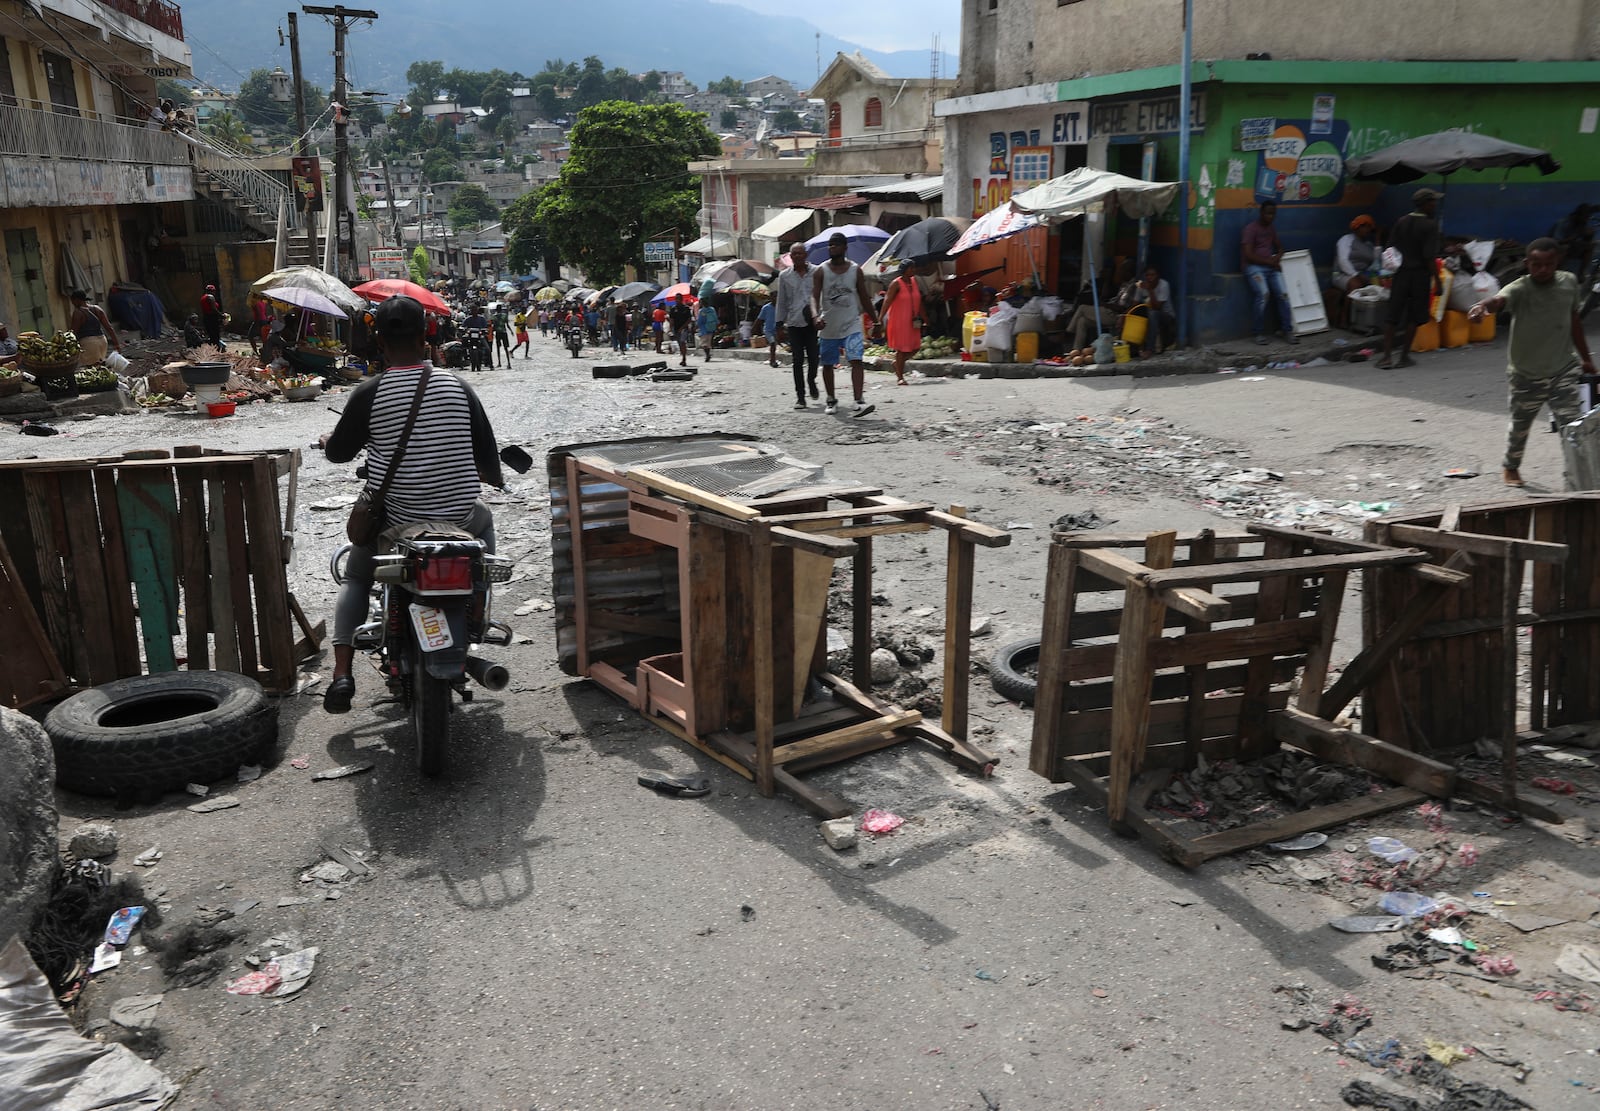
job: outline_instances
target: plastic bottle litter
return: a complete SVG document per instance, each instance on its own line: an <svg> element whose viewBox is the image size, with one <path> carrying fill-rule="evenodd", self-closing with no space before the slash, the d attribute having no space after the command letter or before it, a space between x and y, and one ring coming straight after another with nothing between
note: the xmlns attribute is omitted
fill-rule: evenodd
<svg viewBox="0 0 1600 1111"><path fill-rule="evenodd" d="M1384 894L1380 901L1380 907L1387 913L1408 918L1420 918L1435 911L1439 905L1433 899L1414 892L1392 891Z"/></svg>
<svg viewBox="0 0 1600 1111"><path fill-rule="evenodd" d="M1397 839L1389 837L1373 837L1367 842L1368 851L1390 863L1406 863L1418 857L1418 852Z"/></svg>
<svg viewBox="0 0 1600 1111"><path fill-rule="evenodd" d="M1319 832L1310 832L1287 840L1268 843L1266 847L1281 852L1291 852L1304 851L1322 846L1329 840L1327 834Z"/></svg>

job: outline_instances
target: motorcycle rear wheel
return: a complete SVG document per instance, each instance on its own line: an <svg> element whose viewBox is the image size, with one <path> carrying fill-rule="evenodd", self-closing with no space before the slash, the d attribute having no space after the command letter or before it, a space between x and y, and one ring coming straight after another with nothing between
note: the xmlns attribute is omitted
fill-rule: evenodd
<svg viewBox="0 0 1600 1111"><path fill-rule="evenodd" d="M444 773L445 754L449 738L449 714L451 706L451 688L448 681L434 676L419 662L411 677L411 714L416 747L418 769L423 776L438 777Z"/></svg>

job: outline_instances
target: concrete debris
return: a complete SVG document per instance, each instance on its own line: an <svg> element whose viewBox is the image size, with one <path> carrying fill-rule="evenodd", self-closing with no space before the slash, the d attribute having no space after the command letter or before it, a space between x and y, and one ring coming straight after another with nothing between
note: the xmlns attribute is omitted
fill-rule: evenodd
<svg viewBox="0 0 1600 1111"><path fill-rule="evenodd" d="M201 802L188 806L186 809L193 813L202 814L215 812L240 806L240 801L236 796L227 795L207 799Z"/></svg>
<svg viewBox="0 0 1600 1111"><path fill-rule="evenodd" d="M872 684L876 685L892 683L901 675L901 667L895 653L885 647L873 650L870 660L870 677Z"/></svg>
<svg viewBox="0 0 1600 1111"><path fill-rule="evenodd" d="M109 1017L110 1021L126 1028L139 1030L152 1028L155 1022L156 1012L165 997L162 993L153 995L135 995L118 1000L110 1006Z"/></svg>
<svg viewBox="0 0 1600 1111"><path fill-rule="evenodd" d="M321 863L301 874L299 882L306 883L317 881L329 883L338 883L343 882L351 877L352 873L351 869L335 860L329 860Z"/></svg>
<svg viewBox="0 0 1600 1111"><path fill-rule="evenodd" d="M118 847L118 835L112 825L101 823L88 823L77 827L74 831L67 851L78 859L93 859L112 856L116 854Z"/></svg>
<svg viewBox="0 0 1600 1111"><path fill-rule="evenodd" d="M822 822L818 826L828 846L836 851L844 851L857 846L857 835L854 818L848 816Z"/></svg>

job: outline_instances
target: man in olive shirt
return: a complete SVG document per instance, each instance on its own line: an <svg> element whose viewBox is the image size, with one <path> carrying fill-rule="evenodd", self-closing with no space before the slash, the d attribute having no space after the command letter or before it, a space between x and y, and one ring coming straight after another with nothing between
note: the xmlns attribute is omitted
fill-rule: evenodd
<svg viewBox="0 0 1600 1111"><path fill-rule="evenodd" d="M1580 373L1594 374L1594 367L1579 313L1581 298L1574 275L1557 268L1562 260L1562 246L1552 238L1539 238L1527 250L1528 274L1510 283L1495 296L1473 305L1467 315L1474 322L1509 305L1513 313L1508 350L1510 409L1507 450L1503 464L1503 481L1507 486L1523 487L1520 466L1529 430L1540 409L1546 404L1562 427L1581 417L1578 395Z"/></svg>
<svg viewBox="0 0 1600 1111"><path fill-rule="evenodd" d="M1436 260L1441 248L1440 228L1435 216L1442 194L1422 187L1413 193L1413 211L1397 220L1390 232L1390 245L1401 254L1400 267L1392 277L1385 331L1383 359L1376 365L1378 369L1404 368L1416 365L1409 354L1416 327L1432 319L1430 302L1437 283ZM1397 330L1404 330L1398 360L1392 353Z"/></svg>

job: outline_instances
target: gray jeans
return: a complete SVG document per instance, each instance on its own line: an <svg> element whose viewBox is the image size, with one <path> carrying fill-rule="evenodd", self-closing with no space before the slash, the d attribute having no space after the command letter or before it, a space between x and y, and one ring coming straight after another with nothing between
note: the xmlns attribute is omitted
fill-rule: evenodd
<svg viewBox="0 0 1600 1111"><path fill-rule="evenodd" d="M351 645L356 630L371 612L369 600L373 584L376 551L369 546L353 545L345 567L345 579L336 602L331 642L336 645ZM495 552L495 532L492 512L483 502L477 501L462 528L485 542L488 554Z"/></svg>

